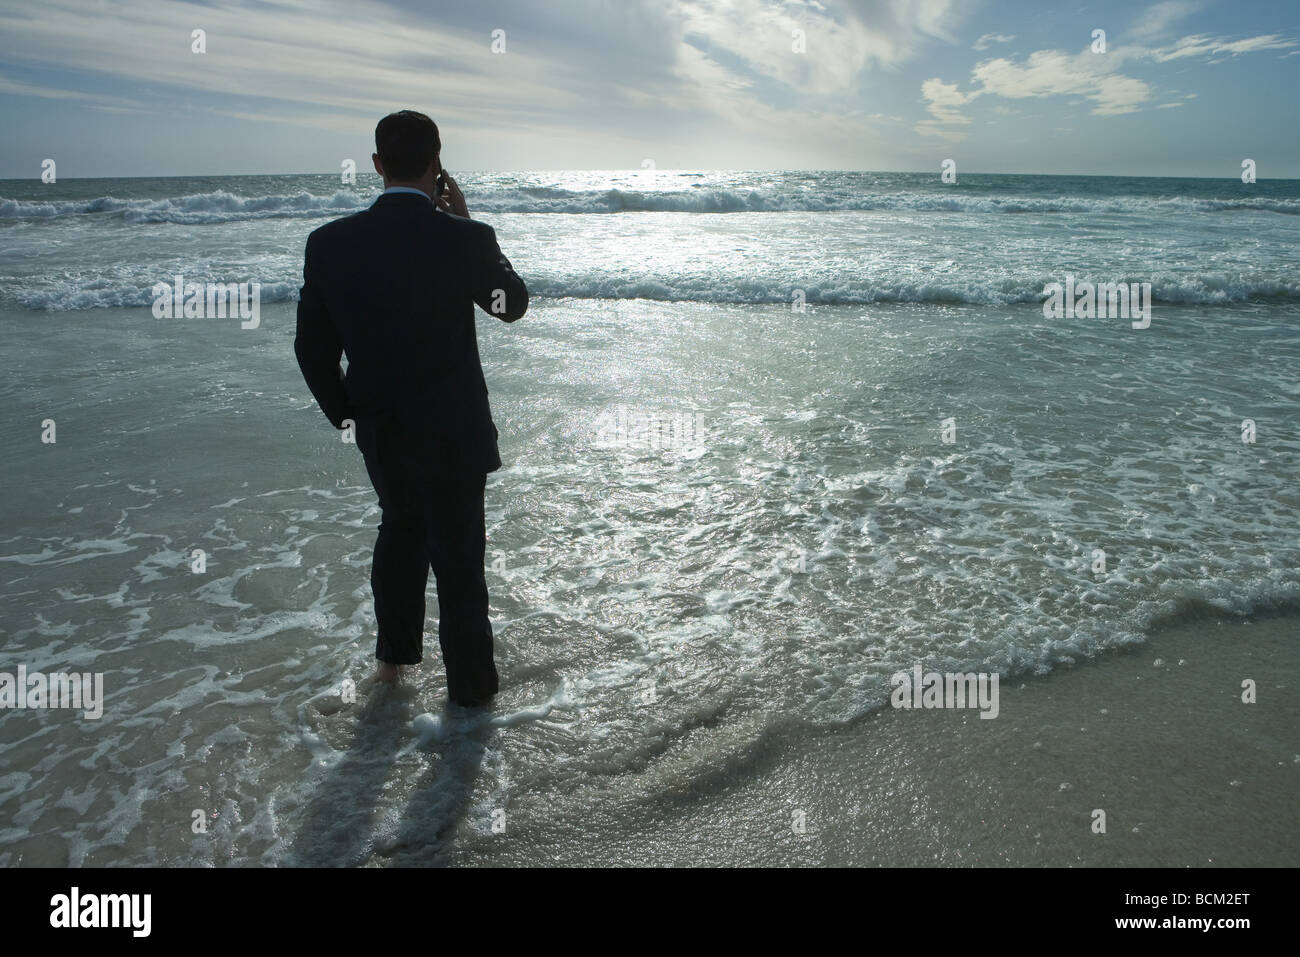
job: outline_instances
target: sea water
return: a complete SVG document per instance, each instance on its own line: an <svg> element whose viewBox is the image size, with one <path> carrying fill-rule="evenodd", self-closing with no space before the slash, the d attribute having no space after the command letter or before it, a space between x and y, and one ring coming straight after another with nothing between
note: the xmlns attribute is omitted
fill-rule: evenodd
<svg viewBox="0 0 1300 957"><path fill-rule="evenodd" d="M1005 176L793 172L591 171L462 175L472 216L489 222L534 296L528 315L509 327L479 314L480 344L505 466L487 484L488 576L503 691L488 712L446 708L431 580L425 663L394 692L366 686L375 648L369 565L379 513L359 455L319 414L293 360L293 312L306 234L325 221L365 208L379 192L373 177L286 176L0 182L0 332L6 345L0 471L0 669L103 674L102 718L62 709L0 711L0 862L7 864L365 864L487 861L509 840L511 862L657 860L649 829L690 813L689 795L738 788L758 765L781 780L780 746L818 741L888 706L891 674L914 668L995 673L1019 683L1144 639L1151 621L1202 603L1247 615L1295 607L1300 595L1300 272L1300 182ZM155 319L153 286L185 282L259 283L261 317L252 329L235 318ZM1152 283L1150 327L1119 317L1044 317L1044 286L1067 282ZM742 844L710 856L743 863L763 856ZM807 812L834 830L834 803Z"/></svg>

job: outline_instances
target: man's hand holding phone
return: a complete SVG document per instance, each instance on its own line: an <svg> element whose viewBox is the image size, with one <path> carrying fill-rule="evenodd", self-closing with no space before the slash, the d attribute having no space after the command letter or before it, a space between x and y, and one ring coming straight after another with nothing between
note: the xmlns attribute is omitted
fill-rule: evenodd
<svg viewBox="0 0 1300 957"><path fill-rule="evenodd" d="M439 207L445 211L465 218L469 218L465 197L452 176L444 169L437 179L435 201Z"/></svg>

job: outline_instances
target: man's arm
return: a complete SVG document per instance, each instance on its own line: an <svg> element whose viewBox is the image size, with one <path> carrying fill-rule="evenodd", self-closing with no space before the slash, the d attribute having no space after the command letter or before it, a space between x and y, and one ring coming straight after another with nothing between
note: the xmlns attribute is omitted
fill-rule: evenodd
<svg viewBox="0 0 1300 957"><path fill-rule="evenodd" d="M343 429L343 421L354 416L344 382L340 360L343 350L337 331L325 307L322 292L319 287L312 241L315 234L309 236L305 251L304 278L297 309L295 352L304 379L325 415L336 428Z"/></svg>
<svg viewBox="0 0 1300 957"><path fill-rule="evenodd" d="M476 232L477 239L472 254L474 258L473 299L485 312L507 322L514 322L526 312L529 300L525 283L514 271L509 261L500 250L493 228L479 222Z"/></svg>
<svg viewBox="0 0 1300 957"><path fill-rule="evenodd" d="M494 230L485 224L477 223L472 236L471 250L472 286L473 299L484 311L507 322L513 322L525 314L528 304L528 292L523 280L515 273L509 261L502 253L496 240ZM470 219L465 197L452 175L444 170L445 194L436 198L435 204L446 212L464 219Z"/></svg>

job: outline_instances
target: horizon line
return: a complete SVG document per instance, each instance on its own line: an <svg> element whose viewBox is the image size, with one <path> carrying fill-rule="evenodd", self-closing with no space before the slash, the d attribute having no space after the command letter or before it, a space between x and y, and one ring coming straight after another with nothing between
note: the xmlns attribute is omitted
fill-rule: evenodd
<svg viewBox="0 0 1300 957"><path fill-rule="evenodd" d="M461 169L460 173L518 174L523 173L598 172L650 174L663 173L857 173L888 175L940 175L940 170L892 170L813 168L674 167L647 169L636 167L543 167L530 169ZM958 172L958 182L950 185L959 185L961 176L1033 176L1049 178L1174 179L1215 179L1240 180L1240 175L1169 175L1059 172L1047 173L973 170ZM337 172L277 172L154 174L75 176L59 176L59 180L150 179L188 179L204 177L218 178L293 176L340 176ZM1300 182L1300 176L1258 177L1256 182ZM0 182L42 182L41 176L0 177ZM374 172L358 173L358 176L379 177Z"/></svg>

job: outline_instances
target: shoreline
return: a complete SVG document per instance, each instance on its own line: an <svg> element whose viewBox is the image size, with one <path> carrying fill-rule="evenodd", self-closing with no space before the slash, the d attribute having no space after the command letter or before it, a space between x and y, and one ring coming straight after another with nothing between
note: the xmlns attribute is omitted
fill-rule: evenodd
<svg viewBox="0 0 1300 957"><path fill-rule="evenodd" d="M572 819L530 828L527 844L473 841L428 859L429 848L394 855L390 864L521 865L546 860L558 865L745 866L1280 867L1300 865L1300 758L1294 732L1300 725L1300 703L1293 695L1300 669L1287 655L1300 631L1300 615L1235 616L1218 614L1157 628L1145 643L1116 650L1049 674L1002 682L1000 717L981 721L978 710L881 711L813 738L793 730L726 743L682 740L686 754L664 753L661 767L646 767L583 827ZM1241 703L1241 679L1256 680L1257 704ZM1093 833L1094 809L1106 811L1106 834ZM793 833L792 816L803 810L805 834ZM682 783L675 796L662 778Z"/></svg>
<svg viewBox="0 0 1300 957"><path fill-rule="evenodd" d="M826 825L820 841L810 819L805 837L784 836L790 863L897 865L1125 866L1295 866L1300 863L1300 754L1295 753L1300 704L1293 695L1300 673L1292 655L1300 616L1237 617L1222 615L1156 629L1145 644L1111 652L1038 678L1003 682L1000 718L980 721L977 711L883 711L830 737L817 749L801 755L779 776L831 801L830 791L849 768L864 784L849 825ZM1243 678L1255 679L1258 703L1241 703ZM1106 834L1093 834L1093 810L1106 810Z"/></svg>

